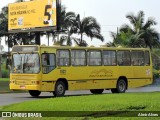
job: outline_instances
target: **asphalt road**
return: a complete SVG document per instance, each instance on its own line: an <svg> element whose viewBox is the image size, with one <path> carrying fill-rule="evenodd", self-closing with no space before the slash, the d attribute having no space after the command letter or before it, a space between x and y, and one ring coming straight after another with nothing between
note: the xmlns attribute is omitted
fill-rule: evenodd
<svg viewBox="0 0 160 120"><path fill-rule="evenodd" d="M49 98L54 98L53 94L51 93L41 93L40 97L38 98L34 98L29 95L29 93L12 93L8 94L0 94L0 106L12 104L26 101L35 100ZM136 88L127 90L126 92L130 92L128 93L135 92L160 92L160 87L142 87L140 88ZM91 95L90 91L86 90L82 91L66 91L65 97L66 96L70 96L68 97L74 96L87 95ZM102 93L105 94L111 94L110 90L106 90Z"/></svg>

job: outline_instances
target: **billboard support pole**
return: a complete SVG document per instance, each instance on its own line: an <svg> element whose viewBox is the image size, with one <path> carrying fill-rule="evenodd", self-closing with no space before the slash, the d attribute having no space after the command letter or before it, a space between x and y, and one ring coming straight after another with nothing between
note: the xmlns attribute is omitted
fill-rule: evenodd
<svg viewBox="0 0 160 120"><path fill-rule="evenodd" d="M61 29L61 0L56 0L57 12L57 31L60 31Z"/></svg>
<svg viewBox="0 0 160 120"><path fill-rule="evenodd" d="M40 32L36 32L35 35L35 43L36 45L40 45L41 44L40 37Z"/></svg>

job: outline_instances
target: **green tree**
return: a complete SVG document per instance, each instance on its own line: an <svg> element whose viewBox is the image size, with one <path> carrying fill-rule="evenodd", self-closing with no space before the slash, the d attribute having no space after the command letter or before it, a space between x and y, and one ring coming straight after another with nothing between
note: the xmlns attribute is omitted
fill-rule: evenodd
<svg viewBox="0 0 160 120"><path fill-rule="evenodd" d="M2 64L1 65L2 61L2 54L1 53L4 48L1 44L1 37L0 40L0 79L2 76L2 71L1 66Z"/></svg>
<svg viewBox="0 0 160 120"><path fill-rule="evenodd" d="M76 23L77 27L76 25L77 29L77 33L82 37L80 37L79 46L83 46L84 44L83 35L85 35L91 38L91 40L94 38L96 38L102 41L104 41L104 38L101 34L101 28L97 21L94 17L86 17L81 20L80 17L80 15L77 15L76 19Z"/></svg>
<svg viewBox="0 0 160 120"><path fill-rule="evenodd" d="M72 45L72 41L74 41L73 37L72 36L71 38L72 34L76 33L77 29L75 24L76 22L76 14L73 12L67 12L64 10L63 10L61 19L62 21L61 20L62 30L65 31L61 34L63 34L60 39L61 46L62 45L66 42L67 45L71 46Z"/></svg>
<svg viewBox="0 0 160 120"><path fill-rule="evenodd" d="M2 37L6 35L7 35L8 31L8 7L4 7L1 9L0 16L0 37Z"/></svg>
<svg viewBox="0 0 160 120"><path fill-rule="evenodd" d="M145 15L143 11L141 11L136 15L133 14L133 13L126 15L126 18L130 21L131 25L128 25L126 24L121 27L118 33L114 33L112 32L111 34L115 44L116 44L128 47L148 47L152 49L154 47L159 47L160 45L158 34L158 32L153 28L151 27L157 24L155 20L152 18L148 18L148 19L145 23L145 18L144 20Z"/></svg>
<svg viewBox="0 0 160 120"><path fill-rule="evenodd" d="M60 40L62 45L65 41L67 44L68 45L72 45L73 40L78 46L85 46L89 45L86 43L88 42L83 39L83 35L86 35L92 39L92 38L96 38L102 40L100 41L104 41L104 39L100 32L100 25L99 25L94 17L86 17L82 20L80 19L80 15L77 15L73 12L64 12L63 17L62 17L64 22L63 26L62 26L65 31L66 29L65 34L67 35L62 35L61 39ZM74 37L71 35L76 34L80 35L80 38Z"/></svg>

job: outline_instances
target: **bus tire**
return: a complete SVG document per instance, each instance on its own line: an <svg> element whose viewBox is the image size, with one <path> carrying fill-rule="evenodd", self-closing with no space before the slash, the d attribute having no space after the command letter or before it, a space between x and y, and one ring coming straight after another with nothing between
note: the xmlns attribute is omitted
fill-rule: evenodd
<svg viewBox="0 0 160 120"><path fill-rule="evenodd" d="M66 88L65 85L65 83L61 81L58 81L55 86L55 91L53 93L55 97L60 97L64 96Z"/></svg>
<svg viewBox="0 0 160 120"><path fill-rule="evenodd" d="M33 97L38 97L41 93L41 91L35 90L29 90L29 94Z"/></svg>
<svg viewBox="0 0 160 120"><path fill-rule="evenodd" d="M125 93L125 92L127 88L127 84L125 80L123 79L119 79L118 81L115 89L111 89L112 93Z"/></svg>
<svg viewBox="0 0 160 120"><path fill-rule="evenodd" d="M91 89L90 92L94 94L102 94L104 90L105 89Z"/></svg>

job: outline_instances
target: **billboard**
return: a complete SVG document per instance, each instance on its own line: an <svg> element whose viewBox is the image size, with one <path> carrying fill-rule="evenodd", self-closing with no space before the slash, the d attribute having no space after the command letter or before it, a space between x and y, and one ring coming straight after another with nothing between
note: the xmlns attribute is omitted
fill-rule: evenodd
<svg viewBox="0 0 160 120"><path fill-rule="evenodd" d="M8 22L8 29L9 33L11 31L21 30L25 31L27 30L32 31L30 30L34 29L34 31L42 31L46 28L47 29L52 27L56 27L57 25L57 7L56 0L34 0L36 1L23 2L11 4L9 4L9 8L8 17L9 17Z"/></svg>

